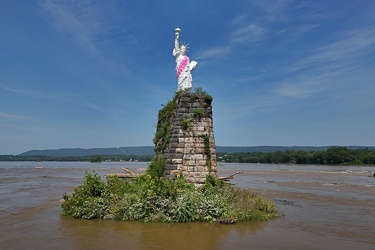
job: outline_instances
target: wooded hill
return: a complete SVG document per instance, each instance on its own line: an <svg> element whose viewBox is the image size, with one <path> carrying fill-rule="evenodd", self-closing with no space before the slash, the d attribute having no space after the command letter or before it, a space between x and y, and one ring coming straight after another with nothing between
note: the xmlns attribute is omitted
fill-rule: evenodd
<svg viewBox="0 0 375 250"><path fill-rule="evenodd" d="M75 148L51 149L43 150L31 150L23 153L18 156L47 156L58 157L81 156L104 155L151 155L155 154L153 146L140 146L138 147L123 147L101 148L93 148L89 149Z"/></svg>

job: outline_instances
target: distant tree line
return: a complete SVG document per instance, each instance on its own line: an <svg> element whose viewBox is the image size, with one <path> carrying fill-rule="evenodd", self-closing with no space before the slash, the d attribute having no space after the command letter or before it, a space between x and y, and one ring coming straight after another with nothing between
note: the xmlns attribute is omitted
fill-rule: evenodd
<svg viewBox="0 0 375 250"><path fill-rule="evenodd" d="M0 161L55 161L72 162L100 162L99 157L101 161L112 161L116 162L123 161L132 161L147 162L152 160L153 155L98 155L92 156L94 155L88 156L44 156L38 155L32 156L10 155L0 155ZM97 160L95 161L95 157Z"/></svg>
<svg viewBox="0 0 375 250"><path fill-rule="evenodd" d="M307 152L300 150L291 150L271 152L260 152L238 153L234 153L230 154L226 153L217 153L218 161L237 163L263 163L286 164L313 164L336 165L375 165L375 150L366 148L358 149L349 149L346 147L334 146L336 147L331 147L324 151L312 151Z"/></svg>
<svg viewBox="0 0 375 250"><path fill-rule="evenodd" d="M237 163L264 163L287 164L313 164L336 165L375 165L375 149L362 148L358 149L349 149L346 147L341 147L335 146L323 151L314 151L292 150L269 152L257 152L235 153L229 153L217 152L218 161ZM123 161L130 161L149 162L153 159L154 155L112 155L68 156L42 156L38 155L32 156L10 155L0 155L0 161L68 161L72 162L76 161L87 162L93 161L93 157L100 157L101 161L112 161L116 162Z"/></svg>

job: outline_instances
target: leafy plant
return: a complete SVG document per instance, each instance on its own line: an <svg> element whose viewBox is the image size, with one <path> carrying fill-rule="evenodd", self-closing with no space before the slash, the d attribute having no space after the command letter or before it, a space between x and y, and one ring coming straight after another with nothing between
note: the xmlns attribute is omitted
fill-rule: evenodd
<svg viewBox="0 0 375 250"><path fill-rule="evenodd" d="M147 169L147 172L150 176L155 177L163 177L164 170L165 166L165 160L162 154L159 154L154 157L154 158L150 163Z"/></svg>
<svg viewBox="0 0 375 250"><path fill-rule="evenodd" d="M170 125L172 118L175 113L176 109L176 100L180 92L176 92L176 93L173 99L168 101L166 105L161 109L159 110L158 117L158 121L157 130L154 137L153 141L155 145L157 153L158 152L164 152L168 145L170 137Z"/></svg>
<svg viewBox="0 0 375 250"><path fill-rule="evenodd" d="M211 154L210 149L209 140L209 136L205 134L202 134L201 137L203 138L204 142L204 151L207 156L210 157Z"/></svg>
<svg viewBox="0 0 375 250"><path fill-rule="evenodd" d="M200 137L203 138L204 142L204 152L207 157L207 160L206 165L210 167L211 167L211 156L209 137L207 134L201 134Z"/></svg>
<svg viewBox="0 0 375 250"><path fill-rule="evenodd" d="M185 130L185 131L191 128L192 126L191 119L187 118L185 118L181 120L181 124L180 124L183 130Z"/></svg>
<svg viewBox="0 0 375 250"><path fill-rule="evenodd" d="M160 151L164 151L167 147L169 142L170 136L170 123L169 121L165 121L160 128L158 128L155 134L154 140L153 141L155 145L160 147L159 149Z"/></svg>
<svg viewBox="0 0 375 250"><path fill-rule="evenodd" d="M169 118L175 111L176 103L176 99L177 95L175 95L175 97L171 100L168 101L166 105L164 105L164 108L160 109L158 114L158 118L161 120L164 120Z"/></svg>
<svg viewBox="0 0 375 250"><path fill-rule="evenodd" d="M64 201L62 205L63 211L63 215L68 215L77 218L83 218L87 219L102 218L108 213L109 197L109 192L105 183L101 180L99 175L95 173L94 175L87 171L86 174L85 180L82 186L80 186L74 189L74 193L71 195L63 194Z"/></svg>
<svg viewBox="0 0 375 250"><path fill-rule="evenodd" d="M199 109L195 109L193 115L194 118L201 119L202 118L204 114L203 110Z"/></svg>

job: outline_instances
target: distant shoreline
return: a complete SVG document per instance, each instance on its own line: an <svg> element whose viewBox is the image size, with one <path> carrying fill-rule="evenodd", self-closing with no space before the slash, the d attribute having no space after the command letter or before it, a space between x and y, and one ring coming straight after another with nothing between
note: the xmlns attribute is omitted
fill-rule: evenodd
<svg viewBox="0 0 375 250"><path fill-rule="evenodd" d="M300 164L323 165L375 165L375 148L363 147L351 147L333 146L323 150L305 151L298 147L298 150L292 150L293 147L281 147L285 150L279 150L271 152L269 151L235 152L223 152L224 148L234 150L234 147L217 147L217 162L240 163L254 163L277 164ZM78 156L64 156L32 155L22 154L20 155L0 155L0 161L33 161L37 162L46 161L77 162L91 162L93 157L97 157L99 162L151 162L155 154L144 155L130 154L132 155L120 154L101 154ZM280 147L273 147L273 149L280 149ZM241 146L238 150L244 150Z"/></svg>

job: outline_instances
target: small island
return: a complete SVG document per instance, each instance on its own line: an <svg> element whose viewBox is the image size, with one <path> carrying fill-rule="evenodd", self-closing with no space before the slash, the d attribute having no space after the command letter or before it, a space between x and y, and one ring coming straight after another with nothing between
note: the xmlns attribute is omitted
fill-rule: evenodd
<svg viewBox="0 0 375 250"><path fill-rule="evenodd" d="M135 178L120 178L116 175L107 176L106 182L102 180L99 174L87 172L83 184L75 188L72 194L63 196L64 200L62 204L62 214L77 218L91 219L100 218L114 220L152 222L217 222L228 224L244 221L262 221L278 216L275 203L264 198L246 189L237 188L217 177L216 172L216 164L213 160L214 152L210 151L209 143L205 137L194 134L192 128L195 122L203 117L205 112L199 112L192 110L191 119L186 124L182 122L184 118L180 118L179 122L173 121L178 108L175 104L180 103L180 99L188 96L183 92L177 92L172 100L167 103L159 112L159 121L163 121L158 126L154 140L156 153L145 174L131 175ZM199 141L202 148L198 153L200 159L193 162L189 159L195 157L188 157L188 164L196 164L196 168L182 164L183 160L172 160L177 154L171 154L171 150L179 148L171 138L172 131L177 127L183 136L188 136L190 141ZM200 98L211 105L212 97L199 88L197 93L191 93L187 95L195 101ZM192 156L193 151L188 151L188 156ZM194 148L196 152L198 148Z"/></svg>
<svg viewBox="0 0 375 250"><path fill-rule="evenodd" d="M124 175L107 175L107 182L103 181L98 174L87 172L83 185L77 187L71 195L64 194L61 214L77 218L92 219L98 218L127 221L160 222L217 222L229 224L241 221L260 221L278 216L275 204L253 193L249 190L236 188L217 177L216 150L213 128L212 109L213 97L199 87L192 93L192 77L191 72L198 64L186 57L187 46L179 44L180 28L175 29L175 46L173 50L173 54L176 60L176 75L178 82L177 91L172 99L159 111L157 127L154 139L155 154L145 174L128 173L129 178L118 178ZM93 163L100 159L92 159ZM233 178L234 174L225 179Z"/></svg>

